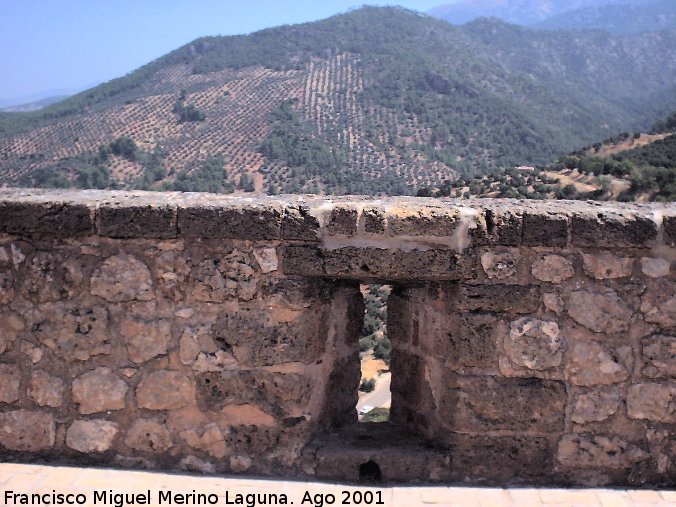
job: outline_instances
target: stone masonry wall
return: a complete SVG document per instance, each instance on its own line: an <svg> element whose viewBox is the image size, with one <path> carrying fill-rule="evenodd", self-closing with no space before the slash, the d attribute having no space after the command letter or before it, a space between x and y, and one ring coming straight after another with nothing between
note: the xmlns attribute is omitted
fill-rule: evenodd
<svg viewBox="0 0 676 507"><path fill-rule="evenodd" d="M483 483L676 485L676 210L675 206L526 201L280 197L242 198L198 194L0 189L0 459L52 461L211 472L353 479L362 460L378 459L385 480ZM388 330L392 343L392 421L387 425L357 425L355 409L359 377L358 338L364 311L358 282L389 282L395 287L388 303ZM392 431L392 441L371 450L345 436L357 426L367 434ZM322 444L332 434L332 463Z"/></svg>

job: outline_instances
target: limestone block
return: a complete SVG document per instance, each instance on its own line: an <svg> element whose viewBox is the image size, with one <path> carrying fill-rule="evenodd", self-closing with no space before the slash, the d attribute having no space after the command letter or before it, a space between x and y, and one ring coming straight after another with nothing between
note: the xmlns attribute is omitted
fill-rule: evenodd
<svg viewBox="0 0 676 507"><path fill-rule="evenodd" d="M553 283L560 283L574 276L575 272L572 262L568 258L558 255L544 255L533 263L531 270L533 276L537 279L541 281Z"/></svg>
<svg viewBox="0 0 676 507"><path fill-rule="evenodd" d="M171 335L170 324L168 320L144 321L132 318L124 318L121 323L120 328L120 332L125 342L130 360L138 364L149 360L157 356L166 354Z"/></svg>
<svg viewBox="0 0 676 507"><path fill-rule="evenodd" d="M676 383L643 383L634 385L629 388L627 399L627 412L630 418L637 419L646 419L658 422L674 424L676 421Z"/></svg>
<svg viewBox="0 0 676 507"><path fill-rule="evenodd" d="M108 326L109 317L107 309L103 306L87 306L79 308L65 308L59 304L49 303L40 307L32 323L33 335L56 355L62 359L69 361L73 359L84 361L95 355L109 354L112 349Z"/></svg>
<svg viewBox="0 0 676 507"><path fill-rule="evenodd" d="M252 266L254 262L248 254L236 249L218 260L208 259L201 262L191 272L191 280L193 297L199 301L208 302L223 302L228 299L238 298L247 301L252 299L257 291L258 277L256 271Z"/></svg>
<svg viewBox="0 0 676 507"><path fill-rule="evenodd" d="M636 211L629 213L623 213L619 210L600 210L592 207L589 211L575 214L572 218L571 228L572 238L572 243L577 246L594 247L608 247L612 248L644 245L649 241L656 239L658 232L658 227L650 211L644 212Z"/></svg>
<svg viewBox="0 0 676 507"><path fill-rule="evenodd" d="M336 207L331 210L328 220L325 225L325 231L330 235L339 235L352 236L357 232L358 210L345 207Z"/></svg>
<svg viewBox="0 0 676 507"><path fill-rule="evenodd" d="M613 279L631 276L633 269L634 259L625 257L621 257L608 253L602 254L583 254L583 263L585 272L590 276L598 280L609 279Z"/></svg>
<svg viewBox="0 0 676 507"><path fill-rule="evenodd" d="M92 294L103 298L110 302L139 301L149 301L154 298L154 294L151 275L147 266L142 262L133 256L121 254L106 259L98 270L92 275L90 283Z"/></svg>
<svg viewBox="0 0 676 507"><path fill-rule="evenodd" d="M601 435L567 434L562 437L559 443L557 454L557 459L562 465L573 468L627 468L638 462L648 459L649 454L640 448L617 437Z"/></svg>
<svg viewBox="0 0 676 507"><path fill-rule="evenodd" d="M37 370L32 373L30 382L27 389L28 396L40 406L59 407L62 405L65 386L64 381L60 378L53 376L42 370Z"/></svg>
<svg viewBox="0 0 676 507"><path fill-rule="evenodd" d="M456 434L450 434L448 440L454 451L450 453L451 461L451 480L455 482L465 481L467 477L476 478L483 478L490 477L491 480L512 483L521 480L526 480L529 484L540 483L553 472L553 457L554 453L546 438L523 436L479 436Z"/></svg>
<svg viewBox="0 0 676 507"><path fill-rule="evenodd" d="M617 390L595 390L579 394L575 396L571 416L571 420L580 424L602 421L617 413L621 399Z"/></svg>
<svg viewBox="0 0 676 507"><path fill-rule="evenodd" d="M139 408L146 408L152 410L171 410L181 408L193 402L195 397L195 391L193 383L187 376L180 372L165 370L159 370L150 374L139 383L136 392L138 404Z"/></svg>
<svg viewBox="0 0 676 507"><path fill-rule="evenodd" d="M82 270L76 261L54 253L46 252L38 252L25 264L25 273L22 283L21 292L25 298L37 303L41 303L73 298L80 291L83 278Z"/></svg>
<svg viewBox="0 0 676 507"><path fill-rule="evenodd" d="M556 315L560 315L564 310L564 303L562 298L558 294L554 293L544 293L542 296L543 303L548 310L556 314Z"/></svg>
<svg viewBox="0 0 676 507"><path fill-rule="evenodd" d="M0 403L11 403L16 402L19 398L19 390L21 379L21 372L17 365L9 364L0 364Z"/></svg>
<svg viewBox="0 0 676 507"><path fill-rule="evenodd" d="M32 344L32 343L25 340L21 340L19 348L22 354L26 355L32 364L37 364L42 358L44 354L44 350L43 349Z"/></svg>
<svg viewBox="0 0 676 507"><path fill-rule="evenodd" d="M201 347L195 334L191 328L185 328L182 334L179 343L179 358L183 365L190 365L194 363L201 351Z"/></svg>
<svg viewBox="0 0 676 507"><path fill-rule="evenodd" d="M48 238L64 238L85 236L94 233L93 212L88 205L65 202L57 196L53 201L43 202L33 202L7 201L0 203L0 215L2 219L0 223L0 232L27 237Z"/></svg>
<svg viewBox="0 0 676 507"><path fill-rule="evenodd" d="M133 422L131 427L127 432L125 443L128 447L144 452L153 453L163 453L172 447L173 443L171 435L165 425L153 420L147 419L138 419Z"/></svg>
<svg viewBox="0 0 676 507"><path fill-rule="evenodd" d="M459 287L457 294L449 293L449 300L456 298L454 305L460 310L472 312L480 311L485 312L510 313L520 314L533 313L537 311L540 301L540 294L538 288L533 286L499 284L463 285Z"/></svg>
<svg viewBox="0 0 676 507"><path fill-rule="evenodd" d="M0 354L2 354L12 345L19 333L21 333L25 328L24 320L17 314L7 309L0 310Z"/></svg>
<svg viewBox="0 0 676 507"><path fill-rule="evenodd" d="M644 293L641 299L641 309L647 322L656 324L663 328L667 328L676 327L676 284L667 280L659 280L648 286L648 290Z"/></svg>
<svg viewBox="0 0 676 507"><path fill-rule="evenodd" d="M255 404L265 411L274 415L292 412L298 407L306 407L309 401L311 392L311 379L304 375L296 373L275 373L262 370L251 371L240 370L236 371L206 372L197 375L197 396L201 405L209 409L222 409L225 405L250 403Z"/></svg>
<svg viewBox="0 0 676 507"><path fill-rule="evenodd" d="M173 238L177 236L176 213L176 208L172 206L158 206L150 202L145 205L130 205L126 202L123 207L112 203L104 203L97 208L96 219L97 232L101 236L116 238Z"/></svg>
<svg viewBox="0 0 676 507"><path fill-rule="evenodd" d="M629 378L630 373L627 367L619 358L619 354L614 353L599 343L595 342L576 343L572 349L567 370L570 381L577 385L583 386L606 385L621 382Z"/></svg>
<svg viewBox="0 0 676 507"><path fill-rule="evenodd" d="M560 365L565 347L565 341L560 335L559 327L557 321L546 321L527 317L523 317L511 322L509 335L504 339L503 344L507 357L512 364L520 367L524 367L533 370L544 370Z"/></svg>
<svg viewBox="0 0 676 507"><path fill-rule="evenodd" d="M518 249L512 249L509 251L503 251L499 252L491 251L484 252L481 257L481 265L488 278L492 279L503 280L511 278L517 273L517 269L520 256Z"/></svg>
<svg viewBox="0 0 676 507"><path fill-rule="evenodd" d="M75 379L72 386L73 401L79 405L79 413L86 414L124 409L126 406L125 400L128 387L126 383L111 369L106 367L99 367L91 371L86 373Z"/></svg>
<svg viewBox="0 0 676 507"><path fill-rule="evenodd" d="M179 234L183 236L238 239L251 240L271 240L280 238L281 212L277 207L269 204L254 204L244 207L221 202L212 204L208 203L202 203L188 207L179 207L178 212L178 226Z"/></svg>
<svg viewBox="0 0 676 507"><path fill-rule="evenodd" d="M445 358L445 366L459 373L474 371L496 371L498 359L497 346L498 336L507 325L493 315L485 313L463 313L436 325L442 327L435 332L440 335L441 341L438 353ZM420 337L424 349L431 336L433 331L425 332L427 328L423 327ZM431 322L429 309L421 319L420 326L426 326Z"/></svg>
<svg viewBox="0 0 676 507"><path fill-rule="evenodd" d="M598 333L612 334L627 331L632 314L631 310L615 291L610 288L602 292L593 292L589 290L581 290L572 292L569 297L568 304L568 314L578 323Z"/></svg>
<svg viewBox="0 0 676 507"><path fill-rule="evenodd" d="M676 378L676 336L654 335L642 339L641 346L643 365L642 375L651 378Z"/></svg>
<svg viewBox="0 0 676 507"><path fill-rule="evenodd" d="M259 249L254 249L253 254L256 261L262 273L270 273L278 270L278 260L276 250L275 248L257 248Z"/></svg>
<svg viewBox="0 0 676 507"><path fill-rule="evenodd" d="M203 427L185 430L180 433L180 437L184 439L188 445L194 449L202 451L216 458L223 458L226 454L227 450L224 437L218 425L213 422Z"/></svg>
<svg viewBox="0 0 676 507"><path fill-rule="evenodd" d="M445 391L443 401L440 408L440 417L442 421L449 421L453 430L475 432L503 430L520 430L550 432L554 432L563 430L564 412L567 399L565 386L562 382L534 379L508 379L497 377L459 377L453 386Z"/></svg>
<svg viewBox="0 0 676 507"><path fill-rule="evenodd" d="M527 245L542 246L566 246L568 239L568 216L544 209L541 211L533 210L523 214L523 244Z"/></svg>
<svg viewBox="0 0 676 507"><path fill-rule="evenodd" d="M670 274L671 263L668 259L660 258L642 257L640 260L642 273L652 278L657 278L667 276Z"/></svg>
<svg viewBox="0 0 676 507"><path fill-rule="evenodd" d="M0 445L10 450L34 452L54 447L55 439L55 424L52 414L24 409L0 413Z"/></svg>
<svg viewBox="0 0 676 507"><path fill-rule="evenodd" d="M328 305L315 304L312 308L304 311L290 311L284 308L271 307L258 310L242 310L237 313L223 316L214 325L213 336L217 343L227 345L231 349L234 356L241 364L259 366L298 361L308 364L319 359L323 354L330 322Z"/></svg>
<svg viewBox="0 0 676 507"><path fill-rule="evenodd" d="M112 446L119 429L118 424L105 420L76 420L68 429L66 435L66 445L72 449L84 453L103 452L109 450Z"/></svg>

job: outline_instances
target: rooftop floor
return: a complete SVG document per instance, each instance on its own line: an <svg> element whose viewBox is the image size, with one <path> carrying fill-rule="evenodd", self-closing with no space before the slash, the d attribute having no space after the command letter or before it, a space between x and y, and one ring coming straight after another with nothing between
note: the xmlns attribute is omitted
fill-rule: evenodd
<svg viewBox="0 0 676 507"><path fill-rule="evenodd" d="M104 491L122 494L150 495L150 503L137 496L136 505L171 505L166 501L159 503L160 495L170 491L174 494L195 494L212 495L210 503L201 503L188 497L183 505L277 505L266 496L267 503L245 496L275 494L280 501L285 494L288 504L320 507L323 494L324 505L329 505L329 494L335 495L335 505L344 505L343 501L348 494L352 505L368 505L369 492L373 493L373 506L380 499L384 507L443 506L451 507L529 506L592 506L609 507L638 506L676 506L676 491L585 489L552 489L441 487L387 487L379 488L330 484L242 478L222 478L145 472L0 463L0 506L22 505L20 497L7 496L8 492L23 494L82 494L86 506L100 505L121 506L133 505L128 498L121 504L110 498L94 503L94 491ZM23 504L38 505L30 501Z"/></svg>

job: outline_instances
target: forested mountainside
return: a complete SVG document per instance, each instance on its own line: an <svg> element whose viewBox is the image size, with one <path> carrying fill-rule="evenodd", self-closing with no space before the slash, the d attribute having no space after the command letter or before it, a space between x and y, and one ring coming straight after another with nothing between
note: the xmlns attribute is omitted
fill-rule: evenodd
<svg viewBox="0 0 676 507"><path fill-rule="evenodd" d="M127 75L33 113L0 113L0 185L64 186L193 190L390 194L413 193L416 188L440 186L444 181L522 164L544 164L564 154L617 132L644 129L668 110L676 109L676 30L616 38L599 32L542 32L484 19L460 27L404 9L367 7L318 22L270 29L244 36L201 38Z"/></svg>
<svg viewBox="0 0 676 507"><path fill-rule="evenodd" d="M495 170L469 178L446 182L436 188L422 187L416 193L421 196L484 197L504 197L538 199L578 199L611 200L646 202L651 201L676 202L676 112L665 119L657 122L650 133L625 132L562 157L552 163L537 167L529 166Z"/></svg>

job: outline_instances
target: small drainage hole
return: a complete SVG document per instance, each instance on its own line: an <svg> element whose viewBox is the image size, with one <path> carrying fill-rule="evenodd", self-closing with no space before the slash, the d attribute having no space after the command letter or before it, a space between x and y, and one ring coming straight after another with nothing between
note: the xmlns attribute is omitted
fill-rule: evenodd
<svg viewBox="0 0 676 507"><path fill-rule="evenodd" d="M375 461L369 460L368 462L364 463L359 466L359 478L360 482L378 482L382 480L381 470L379 466Z"/></svg>

